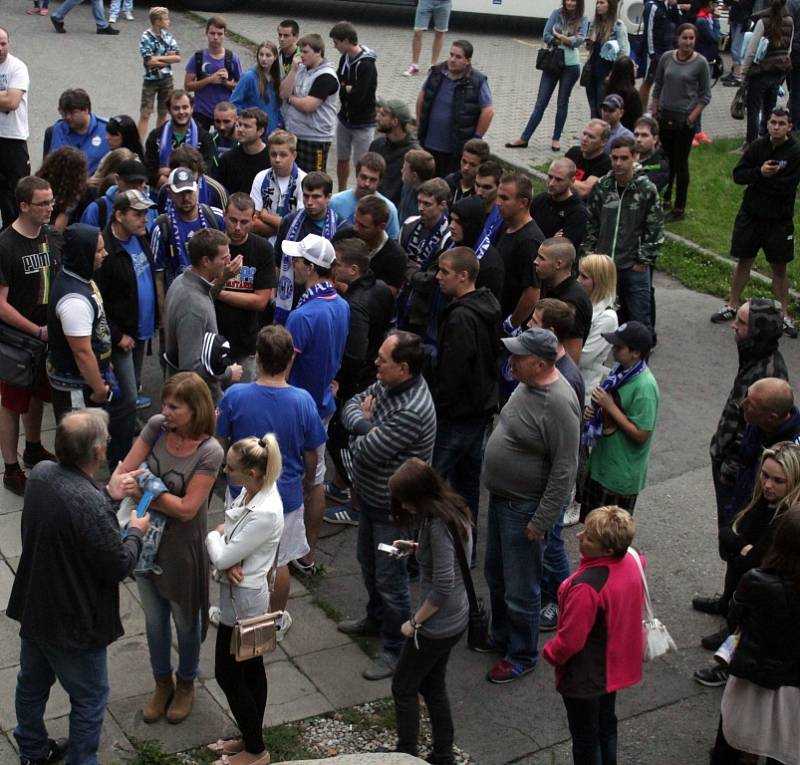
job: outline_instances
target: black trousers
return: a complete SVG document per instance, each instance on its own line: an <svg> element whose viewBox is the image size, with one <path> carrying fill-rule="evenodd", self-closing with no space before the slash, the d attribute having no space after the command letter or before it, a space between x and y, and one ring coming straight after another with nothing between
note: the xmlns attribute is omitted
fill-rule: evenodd
<svg viewBox="0 0 800 765"><path fill-rule="evenodd" d="M710 765L750 765L760 761L756 755L748 754L735 749L727 742L724 736L722 728L722 720L720 717L716 741L710 757ZM778 761L772 758L766 758L766 765L780 765Z"/></svg>
<svg viewBox="0 0 800 765"><path fill-rule="evenodd" d="M670 174L669 181L665 194L665 199L670 197L674 180L675 186L675 197L674 208L683 211L686 207L690 177L689 172L689 156L692 146L692 142L694 135L694 128L687 125L677 129L665 129L662 125L660 131L660 138L665 153L669 161Z"/></svg>
<svg viewBox="0 0 800 765"><path fill-rule="evenodd" d="M268 694L267 678L262 656L238 663L229 650L233 628L219 623L215 648L215 678L224 692L232 713L242 734L246 751L252 754L259 754L265 751L262 729Z"/></svg>
<svg viewBox="0 0 800 765"><path fill-rule="evenodd" d="M427 706L432 729L433 745L432 757L427 761L441 765L451 765L453 761L453 750L454 730L445 680L447 665L451 650L460 640L462 633L455 636L441 639L427 638L421 635L417 635L418 649L410 638L404 643L393 678L392 690L395 706L398 738L397 751L418 756L419 720L418 694L422 694Z"/></svg>
<svg viewBox="0 0 800 765"><path fill-rule="evenodd" d="M597 697L582 699L563 696L562 699L566 709L572 742L573 760L574 765L617 765L617 720L615 712L616 693L608 693Z"/></svg>
<svg viewBox="0 0 800 765"><path fill-rule="evenodd" d="M1 228L5 229L16 219L18 212L15 196L15 189L18 182L21 178L30 175L30 164L26 140L0 138L0 210Z"/></svg>

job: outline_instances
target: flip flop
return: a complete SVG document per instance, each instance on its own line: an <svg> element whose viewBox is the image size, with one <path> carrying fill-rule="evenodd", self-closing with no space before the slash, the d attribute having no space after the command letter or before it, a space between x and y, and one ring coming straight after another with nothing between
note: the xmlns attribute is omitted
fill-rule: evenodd
<svg viewBox="0 0 800 765"><path fill-rule="evenodd" d="M47 16L49 12L47 8L44 8L40 10L40 15L43 16Z"/></svg>
<svg viewBox="0 0 800 765"><path fill-rule="evenodd" d="M240 738L236 739L219 739L215 742L207 745L207 749L212 752L224 755L231 755L236 754L244 749L244 744L243 739Z"/></svg>
<svg viewBox="0 0 800 765"><path fill-rule="evenodd" d="M27 16L28 15L38 15L40 14L40 10L37 6L26 11Z"/></svg>

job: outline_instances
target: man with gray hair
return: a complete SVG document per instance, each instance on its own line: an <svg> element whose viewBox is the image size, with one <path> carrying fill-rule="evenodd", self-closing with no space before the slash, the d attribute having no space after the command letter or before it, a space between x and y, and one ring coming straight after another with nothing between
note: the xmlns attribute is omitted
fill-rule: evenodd
<svg viewBox="0 0 800 765"><path fill-rule="evenodd" d="M111 502L122 499L135 482L136 473L115 473L103 490L93 480L98 469L106 460L109 415L101 409L90 408L66 413L58 424L54 445L58 463L47 461L37 464L29 475L22 514L22 551L7 610L8 617L20 622L20 663L15 700L17 725L14 731L22 764L55 762L66 754L67 762L95 764L108 695L107 645L124 635L119 612L119 583L132 574L142 548L142 538L149 528L149 515L132 511L126 532L122 536ZM51 688L56 678L69 695L71 704L69 739L49 740L43 717Z"/></svg>
<svg viewBox="0 0 800 765"><path fill-rule="evenodd" d="M547 535L568 499L575 480L580 431L581 408L574 390L555 367L558 345L555 335L548 330L532 327L516 337L501 340L511 355L511 372L519 384L500 413L499 420L486 445L483 467L483 481L490 495L485 560L485 576L490 592L492 620L488 650L503 651L503 656L489 671L487 678L492 683L508 683L532 671L537 663L543 558Z"/></svg>

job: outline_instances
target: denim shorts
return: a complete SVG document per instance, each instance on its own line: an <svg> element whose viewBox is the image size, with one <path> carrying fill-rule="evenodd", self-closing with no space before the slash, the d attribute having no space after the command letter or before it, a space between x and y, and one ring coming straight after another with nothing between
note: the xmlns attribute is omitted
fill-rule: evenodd
<svg viewBox="0 0 800 765"><path fill-rule="evenodd" d="M428 30L432 17L434 30L438 32L447 32L452 5L452 0L419 0L414 23L414 29L419 30Z"/></svg>

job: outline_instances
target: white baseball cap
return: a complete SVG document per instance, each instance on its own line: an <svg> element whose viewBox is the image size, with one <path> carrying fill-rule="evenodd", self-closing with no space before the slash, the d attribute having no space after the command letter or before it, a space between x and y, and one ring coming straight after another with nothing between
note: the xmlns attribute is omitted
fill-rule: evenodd
<svg viewBox="0 0 800 765"><path fill-rule="evenodd" d="M309 234L299 242L285 240L282 245L283 252L292 257L305 259L321 268L330 269L335 259L335 250L331 242L317 234Z"/></svg>

